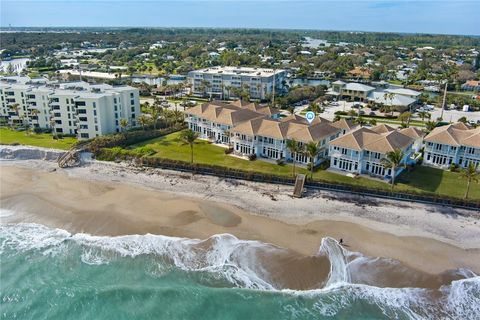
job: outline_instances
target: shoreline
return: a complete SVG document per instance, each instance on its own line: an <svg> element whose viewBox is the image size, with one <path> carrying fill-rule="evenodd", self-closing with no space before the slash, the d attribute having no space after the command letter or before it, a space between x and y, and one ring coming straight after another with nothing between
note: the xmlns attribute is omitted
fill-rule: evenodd
<svg viewBox="0 0 480 320"><path fill-rule="evenodd" d="M474 258L480 254L480 221L475 212L464 210L343 195L322 191L309 192L304 199L292 198L290 187L224 179L207 176L197 176L165 170L129 167L123 163L119 164L90 161L77 168L58 169L56 163L42 160L12 160L0 162L1 178L1 207L17 211L15 216L1 219L2 223L15 222L34 222L75 232L84 232L96 235L155 234L204 239L214 234L230 233L243 240L257 240L293 250L303 255L316 255L323 237L342 238L350 251L357 251L368 256L394 258L413 268L433 274L456 268L467 268L478 274L480 270L480 261Z"/></svg>

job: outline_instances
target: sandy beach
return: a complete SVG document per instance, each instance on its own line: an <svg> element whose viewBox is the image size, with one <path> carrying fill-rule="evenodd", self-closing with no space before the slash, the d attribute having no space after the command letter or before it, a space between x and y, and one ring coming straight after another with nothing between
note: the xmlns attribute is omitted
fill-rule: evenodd
<svg viewBox="0 0 480 320"><path fill-rule="evenodd" d="M456 268L466 268L480 273L480 224L477 212L402 202L395 202L316 191L310 192L302 199L291 198L292 187L277 186L241 181L235 181L154 169L132 168L127 165L92 161L76 168L58 169L54 162L39 160L1 161L0 188L1 208L11 210L16 213L1 218L1 223L33 222L77 232L99 235L151 234L204 239L215 234L230 233L241 239L257 240L290 249L304 256L314 255L318 252L321 239L327 236L337 239L342 238L350 251L357 251L372 257L385 257L398 260L409 267L433 274Z"/></svg>

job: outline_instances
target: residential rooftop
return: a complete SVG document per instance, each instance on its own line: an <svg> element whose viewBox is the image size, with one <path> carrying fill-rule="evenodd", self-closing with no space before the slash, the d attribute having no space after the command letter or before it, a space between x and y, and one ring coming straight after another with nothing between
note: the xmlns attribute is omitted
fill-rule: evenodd
<svg viewBox="0 0 480 320"><path fill-rule="evenodd" d="M424 140L428 142L451 145L452 146L459 146L463 145L478 148L480 148L480 127L473 129L462 123L456 123L438 127L433 130L426 136Z"/></svg>
<svg viewBox="0 0 480 320"><path fill-rule="evenodd" d="M237 75L244 76L251 76L268 77L273 75L274 73L277 74L284 72L286 70L278 69L261 68L249 67L244 67L222 66L215 67L211 67L197 70L193 71L196 73L217 74Z"/></svg>
<svg viewBox="0 0 480 320"><path fill-rule="evenodd" d="M378 152L383 154L399 149L403 149L412 143L413 139L396 130L382 132L386 128L375 127L371 129L364 127L362 127L337 138L330 142L331 145L358 151L368 150L366 151ZM375 132L380 131L381 133Z"/></svg>

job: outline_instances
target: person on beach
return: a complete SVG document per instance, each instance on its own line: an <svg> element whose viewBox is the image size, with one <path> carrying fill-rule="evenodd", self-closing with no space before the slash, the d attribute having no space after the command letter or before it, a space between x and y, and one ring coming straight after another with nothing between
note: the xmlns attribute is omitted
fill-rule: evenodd
<svg viewBox="0 0 480 320"><path fill-rule="evenodd" d="M339 243L341 246L343 243L343 238L340 238Z"/></svg>

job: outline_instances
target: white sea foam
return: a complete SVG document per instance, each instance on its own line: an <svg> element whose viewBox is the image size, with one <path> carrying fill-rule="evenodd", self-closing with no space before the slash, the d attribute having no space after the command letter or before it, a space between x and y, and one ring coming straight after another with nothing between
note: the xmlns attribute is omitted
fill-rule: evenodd
<svg viewBox="0 0 480 320"><path fill-rule="evenodd" d="M319 251L319 255L324 255L329 258L330 264L330 271L326 285L328 287L340 283L350 283L350 274L347 265L346 254L347 252L335 239L328 237L322 239L321 244Z"/></svg>
<svg viewBox="0 0 480 320"><path fill-rule="evenodd" d="M82 233L73 235L62 229L49 228L38 224L22 223L0 225L1 253L8 248L19 252L31 250L37 250L44 254L56 254L69 251L63 249L69 244L74 244L81 248L81 261L92 265L105 264L121 257L136 257L142 255L153 255L161 257L168 263L184 271L207 272L217 275L238 287L280 292L284 294L298 295L315 300L314 308L320 315L333 316L342 309L356 302L366 302L377 307L389 318L399 318L405 315L412 319L436 318L439 314L444 318L453 318L472 319L480 313L480 277L476 277L452 282L452 284L441 288L443 299L432 299L430 290L417 288L383 288L362 284L349 284L352 261L366 258L357 253L352 253L340 246L334 239L324 237L318 254L327 256L332 264L326 288L311 290L277 290L274 284L269 281L268 272L260 268L262 264L257 261L259 252L275 254L285 249L256 241L240 240L229 234L216 235L206 240L190 239L147 234L111 237L103 236L94 236ZM460 270L466 276L476 276L470 270Z"/></svg>
<svg viewBox="0 0 480 320"><path fill-rule="evenodd" d="M12 247L19 251L36 250L41 250L45 254L49 254L53 253L52 249L57 247L72 235L65 230L54 228L49 228L40 224L28 223L21 223L19 224L4 224L0 225L0 237L2 240L0 247L0 252L3 252L6 247Z"/></svg>

